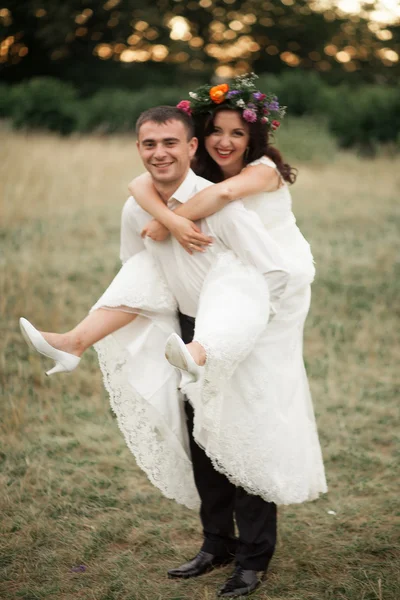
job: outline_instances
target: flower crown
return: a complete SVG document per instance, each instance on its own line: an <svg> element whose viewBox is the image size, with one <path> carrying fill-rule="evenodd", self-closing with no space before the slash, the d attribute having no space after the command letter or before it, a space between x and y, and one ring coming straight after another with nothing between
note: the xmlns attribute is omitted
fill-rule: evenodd
<svg viewBox="0 0 400 600"><path fill-rule="evenodd" d="M279 105L278 98L273 94L264 94L257 89L254 82L259 77L252 73L235 77L230 85L222 84L214 86L204 85L189 93L191 100L183 100L178 103L177 108L193 116L203 114L212 113L216 105L222 105L234 109L241 110L243 119L251 124L257 121L263 124L269 129L276 130L280 125L280 121L284 117L286 108Z"/></svg>

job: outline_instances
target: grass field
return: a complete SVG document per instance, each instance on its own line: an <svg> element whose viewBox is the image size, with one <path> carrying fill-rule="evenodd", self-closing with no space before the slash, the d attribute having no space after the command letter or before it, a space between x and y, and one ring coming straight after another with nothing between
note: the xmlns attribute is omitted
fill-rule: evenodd
<svg viewBox="0 0 400 600"><path fill-rule="evenodd" d="M89 351L76 373L45 378L42 358L29 352L18 330L18 318L24 314L41 329L65 331L84 316L118 269L119 221L129 179L141 170L131 137L60 139L52 136L15 134L2 130L0 173L0 312L1 316L0 369L1 402L0 407L0 599L36 600L210 600L229 573L229 567L186 582L167 580L165 571L197 553L201 540L198 515L163 498L136 466L111 415L94 351ZM280 509L279 545L265 585L252 597L267 600L394 600L400 599L398 436L400 260L400 157L363 161L352 155L340 154L330 147L329 153L317 152L314 161L298 164L300 175L293 189L295 211L300 227L312 244L317 268L312 307L305 334L305 356L316 410L330 493L316 502Z"/></svg>

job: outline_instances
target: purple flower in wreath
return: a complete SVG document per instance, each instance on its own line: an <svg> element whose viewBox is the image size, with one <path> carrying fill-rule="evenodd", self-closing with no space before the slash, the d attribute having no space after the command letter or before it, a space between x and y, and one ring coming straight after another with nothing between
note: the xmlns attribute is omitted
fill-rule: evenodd
<svg viewBox="0 0 400 600"><path fill-rule="evenodd" d="M261 101L265 99L266 97L267 96L259 91L254 93L253 94L253 98L257 101Z"/></svg>
<svg viewBox="0 0 400 600"><path fill-rule="evenodd" d="M229 99L239 94L240 92L237 90L233 90L228 92L227 97Z"/></svg>
<svg viewBox="0 0 400 600"><path fill-rule="evenodd" d="M279 108L279 103L275 100L273 100L269 105L269 109L272 111L278 111L280 107Z"/></svg>
<svg viewBox="0 0 400 600"><path fill-rule="evenodd" d="M243 112L243 119L247 121L248 122L253 123L257 121L257 115L255 111L251 109L245 109Z"/></svg>
<svg viewBox="0 0 400 600"><path fill-rule="evenodd" d="M256 108L255 106L256 105L252 103L248 103L248 105L247 105L249 109L253 109L252 110Z"/></svg>

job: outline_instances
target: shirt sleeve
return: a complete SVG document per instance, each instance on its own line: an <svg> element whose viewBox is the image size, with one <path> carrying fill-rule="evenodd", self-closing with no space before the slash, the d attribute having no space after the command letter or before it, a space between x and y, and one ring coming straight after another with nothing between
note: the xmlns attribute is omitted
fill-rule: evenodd
<svg viewBox="0 0 400 600"><path fill-rule="evenodd" d="M241 201L235 201L214 215L212 226L215 233L227 248L231 249L244 263L251 264L265 277L270 292L270 319L274 316L278 310L279 302L286 288L290 275L282 250L268 233L258 216L253 212L246 209Z"/></svg>
<svg viewBox="0 0 400 600"><path fill-rule="evenodd" d="M139 232L139 227L135 215L135 207L136 203L131 195L126 202L122 210L121 225L120 256L122 263L125 263L131 257L145 249L145 246Z"/></svg>

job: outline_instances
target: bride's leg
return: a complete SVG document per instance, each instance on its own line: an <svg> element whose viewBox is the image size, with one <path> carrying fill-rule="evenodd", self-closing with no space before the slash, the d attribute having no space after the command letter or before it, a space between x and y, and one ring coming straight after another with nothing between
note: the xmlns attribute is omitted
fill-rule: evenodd
<svg viewBox="0 0 400 600"><path fill-rule="evenodd" d="M75 355L80 356L92 345L103 338L131 322L137 316L135 313L112 309L112 310L100 308L92 312L87 316L75 327L71 330L63 334L59 334L50 332L41 332L46 341L55 348Z"/></svg>
<svg viewBox="0 0 400 600"><path fill-rule="evenodd" d="M213 376L229 378L236 368L249 354L255 346L256 341L267 325L269 316L269 290L264 278L255 268L243 264L231 253L219 255L207 277L200 296L196 319L194 341L186 347L193 359L199 366L204 364L209 376L212 370Z"/></svg>

